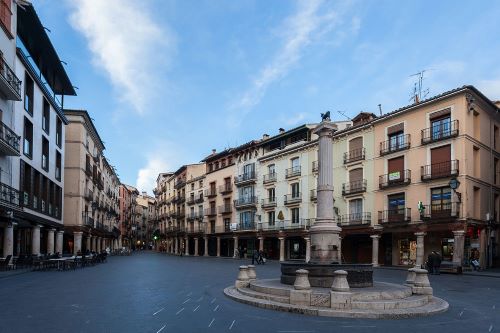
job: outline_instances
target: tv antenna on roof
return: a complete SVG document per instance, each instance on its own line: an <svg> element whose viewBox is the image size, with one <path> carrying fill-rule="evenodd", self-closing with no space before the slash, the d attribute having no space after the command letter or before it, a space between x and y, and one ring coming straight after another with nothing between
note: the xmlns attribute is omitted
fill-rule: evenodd
<svg viewBox="0 0 500 333"><path fill-rule="evenodd" d="M429 88L423 88L424 74L426 72L432 70L432 69L425 69L412 75L409 76L412 77L417 77L417 81L415 82L414 83L413 92L412 90L410 101L413 101L414 103L418 103L422 100L426 98L429 93Z"/></svg>
<svg viewBox="0 0 500 333"><path fill-rule="evenodd" d="M353 120L348 116L346 115L344 111L342 111L338 110L337 113L338 113L346 118L351 121Z"/></svg>

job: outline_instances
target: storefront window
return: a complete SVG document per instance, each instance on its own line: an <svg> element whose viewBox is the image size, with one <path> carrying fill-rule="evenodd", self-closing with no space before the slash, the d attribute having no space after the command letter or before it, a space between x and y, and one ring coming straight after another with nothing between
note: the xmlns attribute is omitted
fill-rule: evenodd
<svg viewBox="0 0 500 333"><path fill-rule="evenodd" d="M399 265L410 266L415 264L416 260L416 241L411 240L407 239L402 239L400 240L399 241Z"/></svg>
<svg viewBox="0 0 500 333"><path fill-rule="evenodd" d="M445 261L452 261L453 257L454 245L454 239L452 238L443 238L441 243L442 245L441 254L442 252L442 260Z"/></svg>

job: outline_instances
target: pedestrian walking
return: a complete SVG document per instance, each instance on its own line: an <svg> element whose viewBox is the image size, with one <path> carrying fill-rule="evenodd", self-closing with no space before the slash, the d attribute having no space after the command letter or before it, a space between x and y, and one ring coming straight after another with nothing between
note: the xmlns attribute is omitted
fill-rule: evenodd
<svg viewBox="0 0 500 333"><path fill-rule="evenodd" d="M257 250L255 250L253 251L252 260L252 265L256 264L255 263L256 261L258 265L259 263L259 255Z"/></svg>

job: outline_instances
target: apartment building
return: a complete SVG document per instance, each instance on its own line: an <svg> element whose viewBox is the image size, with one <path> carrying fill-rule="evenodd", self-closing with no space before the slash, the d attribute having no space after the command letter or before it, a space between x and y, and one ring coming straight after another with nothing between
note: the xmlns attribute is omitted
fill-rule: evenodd
<svg viewBox="0 0 500 333"><path fill-rule="evenodd" d="M119 214L119 187L120 183L115 171L103 154L105 147L93 122L87 111L83 110L63 110L68 120L66 128L66 149L64 173L66 181L65 183L64 202L66 208L64 212L65 230L63 252L76 253L80 251L100 251L107 248L114 249L120 247L121 237Z"/></svg>
<svg viewBox="0 0 500 333"><path fill-rule="evenodd" d="M120 221L122 240L122 245L131 248L135 247L137 239L137 226L136 201L139 191L135 187L128 185L124 184L120 184L119 189L119 211Z"/></svg>
<svg viewBox="0 0 500 333"><path fill-rule="evenodd" d="M156 198L149 196L146 192L142 192L142 194L137 197L136 202L136 209L140 214L138 223L137 227L137 231L138 237L137 244L142 246L144 248L151 248L155 247L155 242L153 238L153 234L158 227L157 212L157 207Z"/></svg>
<svg viewBox="0 0 500 333"><path fill-rule="evenodd" d="M157 205L157 213L158 225L160 236L161 249L164 250L167 245L166 239L166 235L168 224L168 219L167 215L168 211L167 198L167 183L168 179L174 174L172 173L160 173L156 180L156 184L155 188L153 192L155 196Z"/></svg>

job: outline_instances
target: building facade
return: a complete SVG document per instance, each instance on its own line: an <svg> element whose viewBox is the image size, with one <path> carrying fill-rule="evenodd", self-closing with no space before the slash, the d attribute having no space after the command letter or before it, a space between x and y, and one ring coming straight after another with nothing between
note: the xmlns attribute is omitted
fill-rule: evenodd
<svg viewBox="0 0 500 333"><path fill-rule="evenodd" d="M119 185L119 210L121 229L122 241L122 245L129 248L134 248L137 241L137 225L138 221L137 218L136 205L137 199L139 192L135 187L124 184Z"/></svg>

